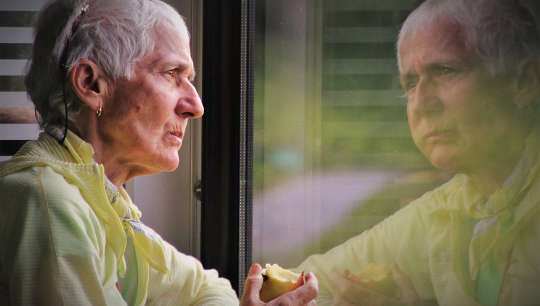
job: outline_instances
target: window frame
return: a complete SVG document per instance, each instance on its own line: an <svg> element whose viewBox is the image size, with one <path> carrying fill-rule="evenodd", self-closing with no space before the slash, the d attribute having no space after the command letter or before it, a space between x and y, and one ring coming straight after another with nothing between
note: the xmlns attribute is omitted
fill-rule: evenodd
<svg viewBox="0 0 540 306"><path fill-rule="evenodd" d="M255 0L233 0L225 2L205 0L203 4L203 89L202 94L205 111L203 123L202 152L202 181L201 260L206 268L215 268L221 276L230 280L233 287L240 295L248 269L251 264L252 174L252 121L253 91L253 44Z"/></svg>

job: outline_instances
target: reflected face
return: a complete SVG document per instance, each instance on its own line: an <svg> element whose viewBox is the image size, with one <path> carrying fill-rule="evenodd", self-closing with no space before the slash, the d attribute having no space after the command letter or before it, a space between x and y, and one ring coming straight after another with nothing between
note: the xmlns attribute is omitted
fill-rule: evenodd
<svg viewBox="0 0 540 306"><path fill-rule="evenodd" d="M200 98L191 82L194 77L194 68L190 53L188 33L185 28L180 31L170 26L160 26L155 33L157 37L154 50L135 65L133 77L128 80L123 79L116 82L110 100L105 102L103 116L99 119L101 137L106 143L105 147L109 150L118 162L126 166L139 174L147 174L173 170L177 168L179 161L178 149L180 149L189 119L202 116L204 110Z"/></svg>
<svg viewBox="0 0 540 306"><path fill-rule="evenodd" d="M456 172L469 172L482 165L500 150L504 150L505 138L512 137L512 126L517 123L516 109L513 104L509 82L489 75L478 59L463 46L460 29L456 26L446 22L439 21L431 26L424 28L413 34L405 36L399 51L401 62L400 80L407 96L407 111L410 130L417 146L435 167Z"/></svg>

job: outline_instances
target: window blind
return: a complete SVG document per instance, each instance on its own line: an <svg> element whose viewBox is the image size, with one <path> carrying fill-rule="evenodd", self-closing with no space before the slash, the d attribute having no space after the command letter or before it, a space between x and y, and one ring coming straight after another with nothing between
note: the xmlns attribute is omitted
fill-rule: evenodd
<svg viewBox="0 0 540 306"><path fill-rule="evenodd" d="M39 132L39 128L36 122L33 105L25 92L24 77L32 50L33 34L33 24L38 11L45 1L41 0L32 0L23 2L9 3L4 2L0 3L0 160L6 159L15 153L25 141L36 138Z"/></svg>
<svg viewBox="0 0 540 306"><path fill-rule="evenodd" d="M421 0L396 1L392 0L364 1L342 0L337 1L325 0L323 13L322 102L322 161L323 165L337 161L350 160L351 163L378 167L385 166L413 169L426 167L426 162L415 147L409 132L406 115L406 101L400 88L396 58L395 44L400 26L412 9L421 3Z"/></svg>

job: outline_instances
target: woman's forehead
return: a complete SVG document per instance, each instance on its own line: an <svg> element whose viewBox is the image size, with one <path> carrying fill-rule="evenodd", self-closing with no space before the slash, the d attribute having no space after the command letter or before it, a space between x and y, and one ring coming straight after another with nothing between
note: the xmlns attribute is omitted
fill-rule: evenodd
<svg viewBox="0 0 540 306"><path fill-rule="evenodd" d="M169 26L161 26L160 28L156 28L154 32L154 47L151 52L142 58L138 64L138 66L150 68L160 68L165 65L170 66L184 66L188 67L193 65L190 52L189 38L187 30L180 29Z"/></svg>
<svg viewBox="0 0 540 306"><path fill-rule="evenodd" d="M407 58L428 55L431 57L450 56L458 58L468 58L474 56L466 47L464 38L464 34L460 26L446 21L435 21L429 26L409 32L404 36L399 48L400 62Z"/></svg>

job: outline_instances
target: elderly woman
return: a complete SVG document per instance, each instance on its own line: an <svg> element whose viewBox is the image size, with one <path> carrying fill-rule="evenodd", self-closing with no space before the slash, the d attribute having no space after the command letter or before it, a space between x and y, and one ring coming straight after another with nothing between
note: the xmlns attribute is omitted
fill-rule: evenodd
<svg viewBox="0 0 540 306"><path fill-rule="evenodd" d="M32 61L26 80L27 90L36 108L39 122L44 131L37 141L27 142L12 159L0 165L0 208L0 300L11 305L140 305L145 304L168 305L236 305L240 302L227 280L220 278L214 270L204 270L196 259L180 253L140 221L141 215L122 186L133 177L177 169L179 161L178 151L189 119L203 116L203 105L191 81L194 77L194 68L190 53L188 31L180 15L172 8L159 0L56 0L45 7L38 20ZM271 303L283 305L307 304L317 293L316 279L308 274L306 285ZM249 272L243 305L261 305L258 292L262 283L259 266L255 265Z"/></svg>
<svg viewBox="0 0 540 306"><path fill-rule="evenodd" d="M430 301L443 305L538 305L540 297L540 3L535 0L427 0L408 17L401 30L397 46L401 81L407 97L407 112L410 129L415 143L434 166L457 173L449 182L421 197L371 229L322 255L311 256L300 267L316 272L321 291L319 304L353 305L408 304ZM395 283L376 293L365 287L369 278L363 270L368 263L381 264L377 270L370 265L372 271L390 271Z"/></svg>

